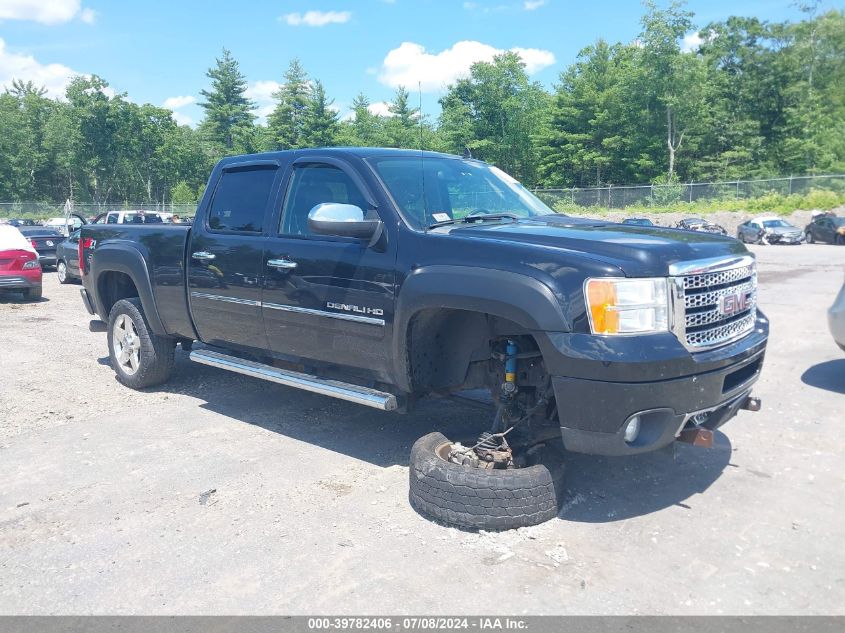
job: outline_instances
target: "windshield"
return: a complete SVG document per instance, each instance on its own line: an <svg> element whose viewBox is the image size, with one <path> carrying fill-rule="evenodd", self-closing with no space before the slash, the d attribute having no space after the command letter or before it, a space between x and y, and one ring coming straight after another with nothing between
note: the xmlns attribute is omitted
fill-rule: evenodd
<svg viewBox="0 0 845 633"><path fill-rule="evenodd" d="M790 224L780 219L775 219L773 220L766 220L762 222L764 228L794 228Z"/></svg>
<svg viewBox="0 0 845 633"><path fill-rule="evenodd" d="M436 224L475 215L506 214L524 218L555 213L517 181L497 168L478 161L454 158L409 156L378 158L369 161L387 188L406 220L417 228L424 228Z"/></svg>

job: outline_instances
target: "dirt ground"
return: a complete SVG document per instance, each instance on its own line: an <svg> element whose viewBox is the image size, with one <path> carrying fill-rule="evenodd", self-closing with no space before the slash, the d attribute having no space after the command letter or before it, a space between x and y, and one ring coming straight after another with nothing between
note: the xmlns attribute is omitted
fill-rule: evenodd
<svg viewBox="0 0 845 633"><path fill-rule="evenodd" d="M105 334L91 332L75 285L59 286L53 272L45 275L44 301L32 304L0 295L0 614L484 613L571 614L845 614L845 509L840 501L845 480L842 412L845 401L845 355L830 340L824 314L843 281L845 247L753 247L759 256L760 304L771 320L772 333L763 375L754 393L764 400L761 413L744 412L724 427L710 451L683 445L635 458L569 458L567 497L559 518L540 526L498 534L465 532L428 521L414 512L407 502L407 458L413 440L433 429L483 428L488 412L450 399L426 402L410 416L391 415L194 364L180 351L172 381L151 391L135 392L118 385L108 364Z"/></svg>

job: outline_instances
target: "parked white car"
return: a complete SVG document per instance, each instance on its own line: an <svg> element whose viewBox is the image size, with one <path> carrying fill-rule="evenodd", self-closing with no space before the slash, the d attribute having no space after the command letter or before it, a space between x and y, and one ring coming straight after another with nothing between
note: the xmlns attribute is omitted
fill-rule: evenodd
<svg viewBox="0 0 845 633"><path fill-rule="evenodd" d="M80 216L72 213L67 220L63 217L56 217L50 218L42 222L42 225L56 230L60 232L66 237L71 233L79 229L86 221Z"/></svg>
<svg viewBox="0 0 845 633"><path fill-rule="evenodd" d="M158 223L170 223L173 214L165 212L157 212L138 210L122 210L118 211L111 211L98 215L94 222L96 224L135 224Z"/></svg>

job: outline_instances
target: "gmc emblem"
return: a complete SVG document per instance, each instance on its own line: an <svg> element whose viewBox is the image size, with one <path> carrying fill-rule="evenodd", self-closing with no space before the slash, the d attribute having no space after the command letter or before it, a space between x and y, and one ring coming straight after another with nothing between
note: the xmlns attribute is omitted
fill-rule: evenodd
<svg viewBox="0 0 845 633"><path fill-rule="evenodd" d="M725 316L731 316L747 309L749 296L747 292L743 292L741 293L737 293L724 295L719 299L718 309L721 314Z"/></svg>

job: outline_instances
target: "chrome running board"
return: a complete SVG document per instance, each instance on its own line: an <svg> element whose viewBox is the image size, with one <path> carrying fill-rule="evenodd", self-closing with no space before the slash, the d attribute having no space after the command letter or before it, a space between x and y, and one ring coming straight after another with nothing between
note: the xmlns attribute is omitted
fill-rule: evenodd
<svg viewBox="0 0 845 633"><path fill-rule="evenodd" d="M278 368L210 350L193 350L189 355L192 361L253 377L363 405L390 412L398 407L395 395L356 385L322 378L312 375Z"/></svg>

